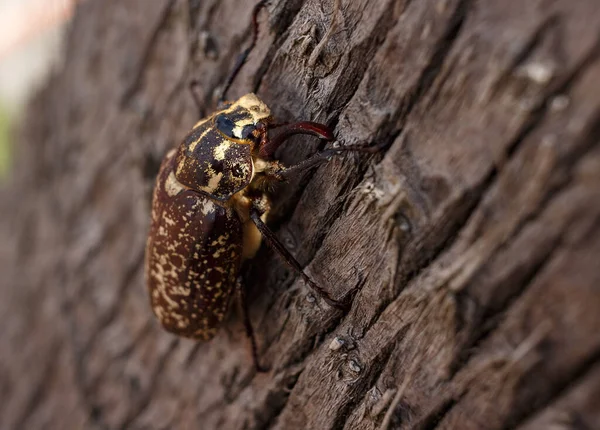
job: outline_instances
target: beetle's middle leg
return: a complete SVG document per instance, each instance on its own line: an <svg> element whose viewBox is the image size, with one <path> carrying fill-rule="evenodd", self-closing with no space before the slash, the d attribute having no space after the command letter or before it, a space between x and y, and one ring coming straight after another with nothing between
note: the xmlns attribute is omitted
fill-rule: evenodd
<svg viewBox="0 0 600 430"><path fill-rule="evenodd" d="M350 304L350 300L339 301L332 298L329 293L314 282L303 270L301 265L277 238L261 219L261 211L255 207L250 208L250 215L252 220L270 247L277 252L284 261L287 264L299 274L308 285L312 289L320 296L331 306L341 310L347 310Z"/></svg>

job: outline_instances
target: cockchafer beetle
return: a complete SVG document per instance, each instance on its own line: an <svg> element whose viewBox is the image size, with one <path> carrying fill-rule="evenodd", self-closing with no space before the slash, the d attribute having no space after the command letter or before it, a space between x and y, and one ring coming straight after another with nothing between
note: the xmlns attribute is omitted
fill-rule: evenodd
<svg viewBox="0 0 600 430"><path fill-rule="evenodd" d="M161 165L153 195L151 225L146 247L145 272L152 309L166 330L184 337L207 341L215 335L228 310L242 262L254 256L264 238L303 279L317 293L328 303L337 308L343 308L345 304L334 300L305 274L300 265L278 240L265 223L271 205L265 189L274 181L285 181L290 175L309 169L345 150L375 152L378 148L360 147L344 147L321 151L297 165L286 167L273 159L274 152L289 137L296 134L309 134L328 141L334 140L332 132L323 124L308 122L285 124L274 123L270 110L255 94L250 93L197 123L179 146L167 153ZM254 32L251 45L239 58L224 87L222 99L256 42L258 29L257 14L266 2L261 0L253 11ZM259 370L256 344L246 309L244 292L240 287L246 330L251 340L255 366ZM272 129L279 129L275 136L271 136Z"/></svg>

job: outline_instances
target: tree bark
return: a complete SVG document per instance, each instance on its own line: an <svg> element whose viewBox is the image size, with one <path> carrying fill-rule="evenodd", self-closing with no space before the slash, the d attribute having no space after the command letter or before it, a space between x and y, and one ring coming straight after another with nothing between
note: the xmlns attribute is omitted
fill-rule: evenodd
<svg viewBox="0 0 600 430"><path fill-rule="evenodd" d="M218 90L243 46L249 42L252 2L241 0L89 0L80 4L65 43L65 61L32 100L20 136L14 176L1 193L0 255L2 266L0 293L0 428L198 429L497 429L600 428L600 85L600 10L595 0L508 0L492 2L467 0L274 0L261 15L259 43L229 94L231 100L255 89L280 121L307 120L329 123L342 144L390 144L380 155L351 154L335 158L309 174L274 190L270 225L316 281L338 299L358 288L349 312L336 311L320 299L264 245L243 275L261 359L270 371L256 374L241 316L234 310L215 339L205 344L177 338L163 331L151 313L143 277L143 258L152 188L162 156L179 142L199 118L187 85L195 78L207 113L214 109ZM299 162L322 146L315 138L291 140L278 154L284 164Z"/></svg>

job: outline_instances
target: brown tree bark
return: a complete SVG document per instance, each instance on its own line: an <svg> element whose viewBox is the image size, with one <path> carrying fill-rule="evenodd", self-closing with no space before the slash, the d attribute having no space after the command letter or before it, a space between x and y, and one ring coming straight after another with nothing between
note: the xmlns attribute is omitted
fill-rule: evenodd
<svg viewBox="0 0 600 430"><path fill-rule="evenodd" d="M359 287L350 311L343 315L320 300L264 245L244 276L261 359L271 371L256 375L240 316L234 311L216 338L207 344L178 339L162 330L151 313L143 279L143 257L152 185L162 156L182 138L198 118L187 84L196 78L207 112L214 109L215 94L249 36L252 2L241 0L88 0L80 5L65 44L65 62L32 101L22 129L13 180L2 191L0 319L0 428L382 429L497 429L600 428L600 47L600 10L596 0L475 1L471 0L275 0L260 16L261 32L258 45L229 95L233 99L255 88L280 120L316 120L332 125L340 142L391 145L375 157L356 154L335 158L312 173L275 190L271 227L316 281L338 298ZM288 164L304 159L320 147L316 139L296 139L284 147L279 157Z"/></svg>

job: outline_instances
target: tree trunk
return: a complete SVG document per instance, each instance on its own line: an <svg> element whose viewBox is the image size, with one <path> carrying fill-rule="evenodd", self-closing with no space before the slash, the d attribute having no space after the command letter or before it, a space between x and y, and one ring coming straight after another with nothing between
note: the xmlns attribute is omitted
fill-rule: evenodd
<svg viewBox="0 0 600 430"><path fill-rule="evenodd" d="M177 338L161 329L150 308L143 278L143 257L154 181L162 156L179 142L199 118L187 85L195 78L207 113L215 109L215 98L239 51L249 43L252 2L241 0L88 0L80 5L65 44L65 62L32 101L21 132L13 178L2 192L0 320L0 428L199 429L497 429L600 428L600 85L600 10L596 0L475 1L471 0L274 0L260 15L259 43L228 95L231 100L255 89L280 121L307 120L329 123L342 144L390 144L381 154L345 154L274 191L270 226L320 286L339 299L357 288L350 311L342 313L321 300L265 245L243 274L261 361L270 371L255 373L242 319L235 308L215 339L205 344ZM286 165L300 161L323 146L315 138L291 140L277 155Z"/></svg>

